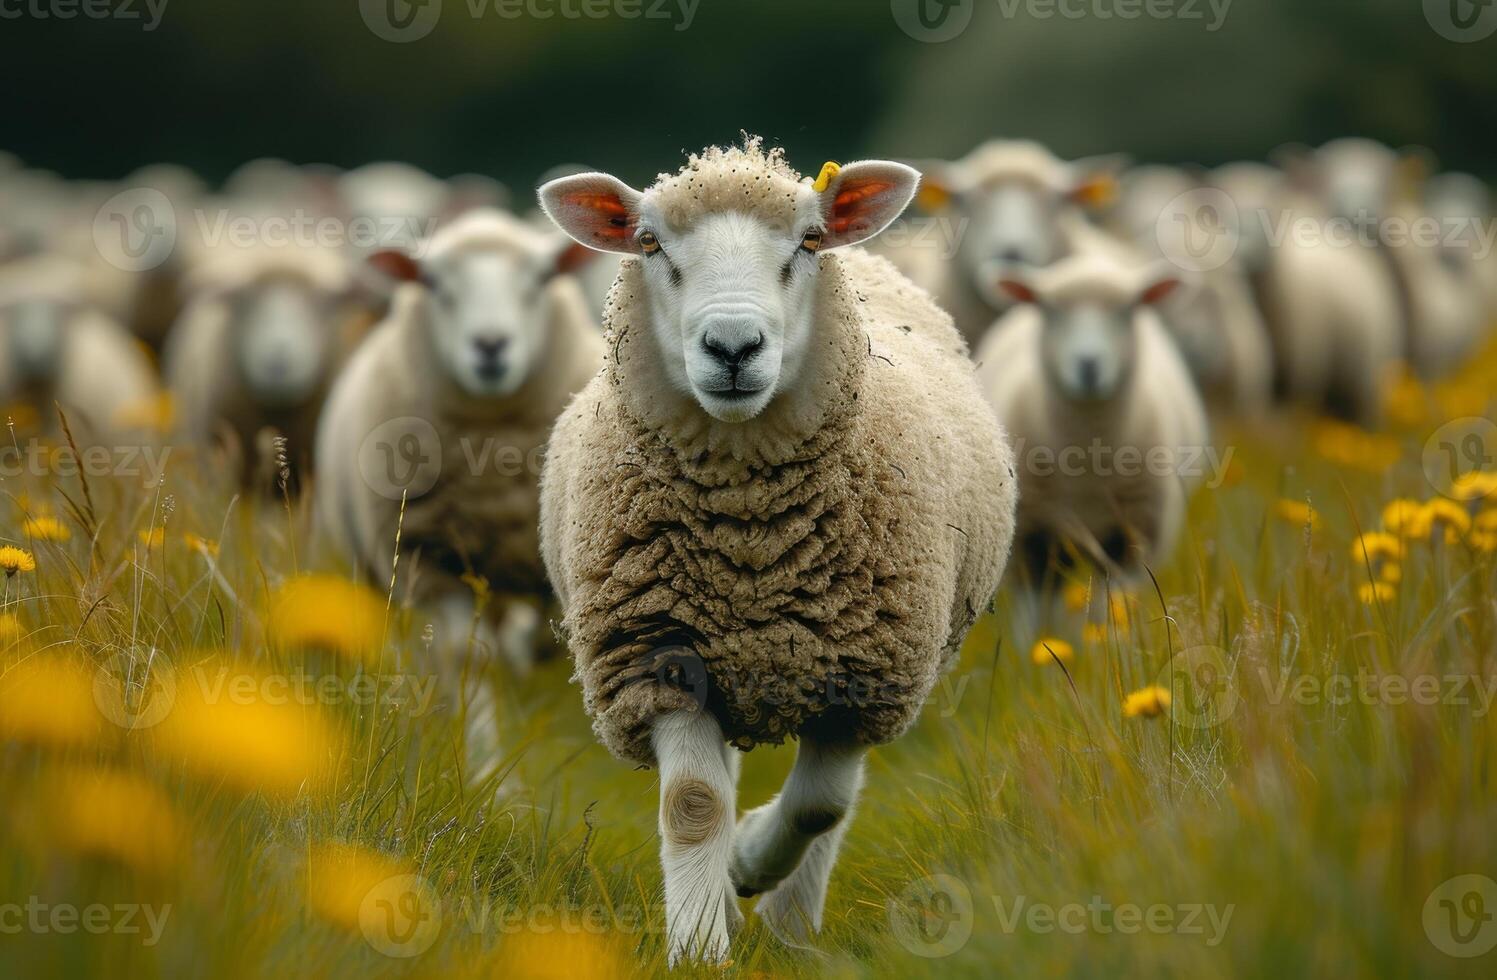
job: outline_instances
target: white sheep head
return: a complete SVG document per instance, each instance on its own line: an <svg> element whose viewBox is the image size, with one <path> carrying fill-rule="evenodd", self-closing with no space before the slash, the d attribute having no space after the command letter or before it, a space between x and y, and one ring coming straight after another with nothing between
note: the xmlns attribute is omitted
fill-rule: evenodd
<svg viewBox="0 0 1497 980"><path fill-rule="evenodd" d="M1043 320L1039 338L1041 362L1056 392L1067 401L1080 404L1103 404L1119 393L1132 374L1138 343L1136 315L1141 307L1153 307L1172 294L1180 284L1179 272L1163 262L1143 269L1125 269L1099 256L1086 254L1070 257L1021 279L1002 269L993 285L1013 302L1035 304Z"/></svg>
<svg viewBox="0 0 1497 980"><path fill-rule="evenodd" d="M548 347L556 297L552 288L555 278L578 269L595 254L556 234L539 234L507 214L485 209L471 213L440 230L421 256L390 248L371 255L370 264L394 280L416 284L421 288L420 311L441 366L462 392L476 398L503 398L515 394L530 377Z"/></svg>
<svg viewBox="0 0 1497 980"><path fill-rule="evenodd" d="M1384 219L1395 204L1420 196L1424 180L1435 167L1434 155L1423 147L1407 147L1396 150L1374 140L1355 137L1332 140L1312 151L1292 143L1279 147L1272 154L1296 187L1318 197L1333 215L1369 227Z"/></svg>
<svg viewBox="0 0 1497 980"><path fill-rule="evenodd" d="M585 246L637 257L643 262L644 304L668 383L718 422L737 423L753 419L780 393L795 385L814 337L818 278L822 253L868 240L898 217L915 193L920 174L904 164L876 160L826 167L816 181L800 179L775 150L766 155L752 139L744 148L712 149L691 159L686 168L641 193L609 174L590 173L558 178L539 188L541 207L562 230Z"/></svg>
<svg viewBox="0 0 1497 980"><path fill-rule="evenodd" d="M1014 269L1047 266L1064 255L1065 245L1060 224L1061 213L1074 206L1099 207L1110 202L1115 191L1115 174L1126 163L1123 157L1111 155L1066 162L1036 142L1013 140L994 140L983 144L959 161L928 163L920 202L931 211L955 210L967 221L958 248L957 262L975 283L991 261L1002 260Z"/></svg>

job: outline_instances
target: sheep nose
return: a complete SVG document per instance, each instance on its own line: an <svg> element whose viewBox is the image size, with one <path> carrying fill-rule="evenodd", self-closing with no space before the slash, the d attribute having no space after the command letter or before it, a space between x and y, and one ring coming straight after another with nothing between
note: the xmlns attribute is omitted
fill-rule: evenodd
<svg viewBox="0 0 1497 980"><path fill-rule="evenodd" d="M1078 366L1081 381L1084 387L1089 389L1096 387L1099 379L1099 365L1097 359L1088 357L1080 360Z"/></svg>
<svg viewBox="0 0 1497 980"><path fill-rule="evenodd" d="M751 339L744 341L725 341L710 337L703 338L703 345L707 352L735 374L743 363L763 346L764 339L761 333Z"/></svg>
<svg viewBox="0 0 1497 980"><path fill-rule="evenodd" d="M494 338L482 337L473 339L474 348L482 360L489 362L497 361L505 350L509 342L507 338Z"/></svg>
<svg viewBox="0 0 1497 980"><path fill-rule="evenodd" d="M998 258L1002 261L1009 264L1025 264L1025 258L1021 250L1016 247L1009 247L1004 249L999 253Z"/></svg>

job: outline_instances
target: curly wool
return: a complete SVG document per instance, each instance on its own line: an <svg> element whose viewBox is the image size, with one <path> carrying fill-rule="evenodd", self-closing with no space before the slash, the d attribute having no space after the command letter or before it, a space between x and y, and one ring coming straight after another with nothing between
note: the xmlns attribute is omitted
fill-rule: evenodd
<svg viewBox="0 0 1497 980"><path fill-rule="evenodd" d="M1016 483L1004 435L977 392L965 347L948 316L884 260L853 249L822 257L816 329L823 342L809 354L801 381L748 423L717 423L661 380L658 350L642 314L642 273L637 260L626 261L606 312L608 352L604 368L557 422L542 480L542 552L566 612L562 626L599 740L623 760L653 763L649 734L656 716L706 700L729 741L742 749L814 730L878 745L898 737L912 724L942 670L949 667L968 628L996 590L1012 539Z"/></svg>

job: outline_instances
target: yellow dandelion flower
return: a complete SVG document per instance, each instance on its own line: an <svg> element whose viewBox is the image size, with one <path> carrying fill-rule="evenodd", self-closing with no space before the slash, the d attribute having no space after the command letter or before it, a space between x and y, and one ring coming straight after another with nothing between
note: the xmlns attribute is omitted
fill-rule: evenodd
<svg viewBox="0 0 1497 980"><path fill-rule="evenodd" d="M1468 539L1473 548L1484 553L1489 553L1497 551L1497 509L1482 511L1473 519L1472 528Z"/></svg>
<svg viewBox="0 0 1497 980"><path fill-rule="evenodd" d="M36 566L34 556L28 551L12 546L0 547L0 570L3 570L7 577L13 577L18 571L29 572L35 571Z"/></svg>
<svg viewBox="0 0 1497 980"><path fill-rule="evenodd" d="M577 977L597 978L601 980L622 980L638 975L631 964L626 945L615 935L590 931L562 921L553 923L540 922L540 928L517 932L504 938L496 950L491 976L522 977L528 980L573 980Z"/></svg>
<svg viewBox="0 0 1497 980"><path fill-rule="evenodd" d="M1088 622L1083 624L1082 631L1083 642L1092 645L1103 645L1107 642L1109 635L1108 625L1104 622Z"/></svg>
<svg viewBox="0 0 1497 980"><path fill-rule="evenodd" d="M147 873L169 869L184 854L185 826L167 795L140 776L116 770L73 767L50 775L37 793L34 834L45 844L65 852L115 861Z"/></svg>
<svg viewBox="0 0 1497 980"><path fill-rule="evenodd" d="M1122 630L1127 628L1130 622L1130 612L1134 599L1126 593L1116 592L1111 595L1109 606L1112 618L1118 628Z"/></svg>
<svg viewBox="0 0 1497 980"><path fill-rule="evenodd" d="M210 557L218 557L220 550L219 544L214 541L189 532L184 534L183 539L189 549L201 552Z"/></svg>
<svg viewBox="0 0 1497 980"><path fill-rule="evenodd" d="M411 862L361 846L341 843L328 843L314 847L308 859L306 896L309 910L325 920L350 932L361 933L379 951L404 957L421 953L434 942L441 929L440 903L436 895Z"/></svg>
<svg viewBox="0 0 1497 980"><path fill-rule="evenodd" d="M71 539L71 533L67 526L57 519L50 516L40 515L26 518L23 522L23 535L29 539L48 542L62 542Z"/></svg>
<svg viewBox="0 0 1497 980"><path fill-rule="evenodd" d="M1396 596L1396 586L1392 583L1385 581L1378 581L1374 582L1364 582L1358 586L1358 598L1365 605L1372 605L1380 603L1390 603Z"/></svg>
<svg viewBox="0 0 1497 980"><path fill-rule="evenodd" d="M139 531L138 537L142 545L149 551L162 548L165 541L165 528L159 526Z"/></svg>
<svg viewBox="0 0 1497 980"><path fill-rule="evenodd" d="M1387 532L1366 532L1354 542L1350 550L1353 562L1359 565L1365 560L1377 565L1378 561L1400 561L1404 554L1404 544L1400 538Z"/></svg>
<svg viewBox="0 0 1497 980"><path fill-rule="evenodd" d="M0 647L6 647L22 638L25 632L18 616L12 613L2 613L0 617Z"/></svg>
<svg viewBox="0 0 1497 980"><path fill-rule="evenodd" d="M1452 484L1450 496L1458 501L1469 501L1492 497L1497 497L1497 472L1479 471L1471 471L1460 476Z"/></svg>
<svg viewBox="0 0 1497 980"><path fill-rule="evenodd" d="M1040 665L1051 664L1056 658L1063 663L1070 663L1074 658L1074 650L1071 644L1063 640L1051 637L1042 639L1035 643L1031 651L1031 658L1034 663Z"/></svg>
<svg viewBox="0 0 1497 980"><path fill-rule="evenodd" d="M32 656L0 675L0 739L59 748L96 746L106 733L105 721L94 700L94 674L80 661L67 656Z"/></svg>
<svg viewBox="0 0 1497 980"><path fill-rule="evenodd" d="M1379 571L1379 577L1383 582L1397 585L1402 579L1402 566L1396 562L1389 562L1382 565Z"/></svg>
<svg viewBox="0 0 1497 980"><path fill-rule="evenodd" d="M1435 394L1437 403L1442 414L1447 418L1479 417L1486 414L1491 394L1487 386L1477 383L1451 381L1437 385Z"/></svg>
<svg viewBox="0 0 1497 980"><path fill-rule="evenodd" d="M1405 539L1420 539L1428 536L1429 530L1428 515L1423 505L1417 501L1406 498L1399 498L1391 501L1386 505L1382 513L1382 524L1386 531Z"/></svg>
<svg viewBox="0 0 1497 980"><path fill-rule="evenodd" d="M1127 694L1123 704L1123 714L1125 718L1144 717L1155 717L1165 712L1171 705L1171 695L1167 689L1157 685L1152 685Z"/></svg>
<svg viewBox="0 0 1497 980"><path fill-rule="evenodd" d="M1439 497L1426 502L1425 511L1430 533L1443 528L1446 544L1457 544L1471 528L1471 515L1463 506L1447 498Z"/></svg>
<svg viewBox="0 0 1497 980"><path fill-rule="evenodd" d="M274 596L271 603L270 628L274 641L283 647L327 650L350 659L378 662L386 614L383 599L367 587L333 576L305 576L288 581Z"/></svg>
<svg viewBox="0 0 1497 980"><path fill-rule="evenodd" d="M1090 597L1090 589L1088 583L1074 582L1066 582L1062 590L1062 598L1065 608L1074 612L1083 611L1089 603Z"/></svg>
<svg viewBox="0 0 1497 980"><path fill-rule="evenodd" d="M1307 527L1313 532L1319 529L1321 522L1320 514L1306 501L1284 498L1276 502L1275 513L1279 519L1288 523L1302 528Z"/></svg>
<svg viewBox="0 0 1497 980"><path fill-rule="evenodd" d="M247 793L259 792L289 799L303 792L318 793L331 788L346 750L346 739L319 710L283 698L273 699L260 693L280 690L253 673L236 666L229 671L232 684L178 684L175 703L157 727L150 730L152 743L161 756L181 764L188 771ZM221 675L210 665L198 665L192 673L210 679ZM242 683L241 677L250 677L254 683Z"/></svg>

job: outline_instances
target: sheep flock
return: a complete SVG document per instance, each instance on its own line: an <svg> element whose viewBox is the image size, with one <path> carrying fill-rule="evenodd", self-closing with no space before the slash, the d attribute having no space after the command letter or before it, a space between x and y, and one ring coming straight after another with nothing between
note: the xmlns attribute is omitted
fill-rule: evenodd
<svg viewBox="0 0 1497 980"><path fill-rule="evenodd" d="M1439 677L1492 669L1497 574L1497 216L1478 178L1440 170L1431 153L1349 138L1212 167L1060 156L1032 140L988 139L960 158L800 160L749 135L681 157L664 146L653 180L574 171L520 191L471 173L444 179L399 162L340 169L256 159L216 183L167 164L111 181L78 181L0 157L0 397L8 425L0 458L0 739L2 826L34 856L82 851L146 876L206 930L221 896L192 877L242 820L252 823L266 904L282 903L258 930L242 896L220 910L268 964L287 915L363 936L379 953L491 964L500 975L545 975L523 939L479 942L473 900L601 902L610 925L557 940L582 975L625 976L630 962L775 975L780 956L934 956L940 942L895 913L929 900L964 849L991 857L963 878L1005 895L1045 876L1085 813L1143 848L1168 831L1197 856L1208 845L1168 799L1221 807L1233 780L1332 793L1321 757L1274 755L1302 723L1249 701L1292 671L1313 678L1338 657L1398 677L1394 636ZM1407 736L1419 767L1452 765L1492 747L1490 721ZM1409 824L1386 802L1357 829L1360 871L1319 886L1357 891ZM1383 745L1387 718L1328 714L1316 724ZM1229 949L1262 943L1276 927L1242 909ZM415 908L442 924L433 936L380 924ZM1231 706L1184 685L1237 677ZM1455 838L1492 838L1491 800ZM190 787L192 817L159 786ZM61 777L35 760L72 752Z"/></svg>

